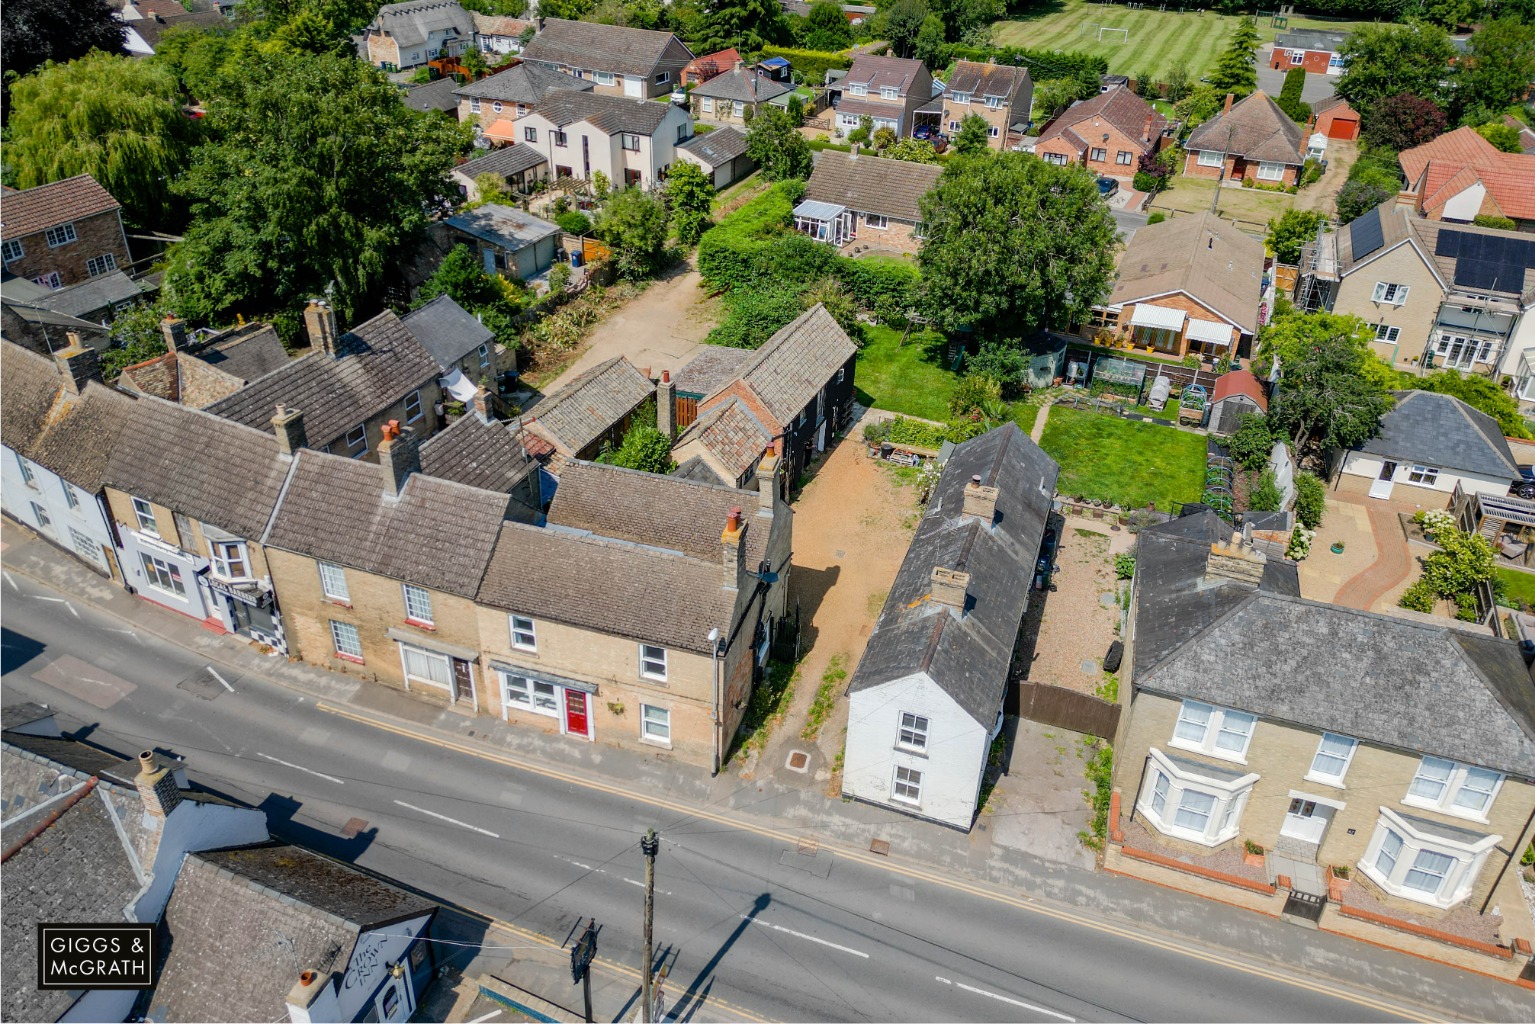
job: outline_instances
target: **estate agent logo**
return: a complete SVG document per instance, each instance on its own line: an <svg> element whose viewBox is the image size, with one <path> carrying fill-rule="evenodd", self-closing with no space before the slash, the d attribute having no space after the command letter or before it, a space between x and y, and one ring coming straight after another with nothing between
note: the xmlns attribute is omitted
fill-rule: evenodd
<svg viewBox="0 0 1535 1024"><path fill-rule="evenodd" d="M49 924L39 923L38 928L38 988L43 989L138 989L151 987L154 958L154 924Z"/></svg>

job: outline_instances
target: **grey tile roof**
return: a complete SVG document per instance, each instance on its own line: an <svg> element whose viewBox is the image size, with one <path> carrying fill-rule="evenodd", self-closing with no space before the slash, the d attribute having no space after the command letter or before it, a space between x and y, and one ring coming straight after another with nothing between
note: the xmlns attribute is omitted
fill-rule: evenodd
<svg viewBox="0 0 1535 1024"><path fill-rule="evenodd" d="M1190 215L1138 229L1120 259L1110 304L1118 305L1181 290L1237 324L1245 334L1257 333L1265 253L1264 244L1209 212Z"/></svg>
<svg viewBox="0 0 1535 1024"><path fill-rule="evenodd" d="M1347 38L1348 33L1314 29L1293 29L1279 34L1276 38L1275 49L1297 49L1336 52L1340 51Z"/></svg>
<svg viewBox="0 0 1535 1024"><path fill-rule="evenodd" d="M455 112L458 106L457 92L458 82L449 76L427 84L410 88L403 97L404 104L411 109L424 112L432 111Z"/></svg>
<svg viewBox="0 0 1535 1024"><path fill-rule="evenodd" d="M698 158L712 168L717 167L746 154L746 136L733 126L724 126L707 133L699 133L676 147L679 151L686 152Z"/></svg>
<svg viewBox="0 0 1535 1024"><path fill-rule="evenodd" d="M85 316L98 310L124 302L136 300L143 294L143 289L120 270L98 276L68 287L47 291L34 300L36 304L53 311L73 316Z"/></svg>
<svg viewBox="0 0 1535 1024"><path fill-rule="evenodd" d="M209 412L264 431L270 431L270 420L278 403L303 411L308 442L317 448L339 440L343 435L434 379L438 373L437 361L416 341L394 312L386 311L343 335L341 357L333 359L321 351L313 351L250 383L245 389L209 407Z"/></svg>
<svg viewBox="0 0 1535 1024"><path fill-rule="evenodd" d="M514 252L518 251L561 231L557 225L516 208L499 204L489 204L459 213L445 221L448 226L480 239L492 242Z"/></svg>
<svg viewBox="0 0 1535 1024"><path fill-rule="evenodd" d="M246 382L252 381L286 365L290 358L275 329L265 323L252 323L223 332L195 351L196 356L204 362Z"/></svg>
<svg viewBox="0 0 1535 1024"><path fill-rule="evenodd" d="M544 156L531 146L515 144L493 150L488 154L468 161L454 168L455 172L472 180L482 174L489 173L507 177L527 171L546 162Z"/></svg>
<svg viewBox="0 0 1535 1024"><path fill-rule="evenodd" d="M630 133L649 137L655 133L672 109L671 105L650 100L587 92L562 91L548 95L534 112L559 127L583 120L606 134Z"/></svg>
<svg viewBox="0 0 1535 1024"><path fill-rule="evenodd" d="M23 728L50 718L55 714L53 710L41 704L33 702L23 702L4 706L0 711L0 730L7 731ZM0 780L0 785L4 785L4 780Z"/></svg>
<svg viewBox="0 0 1535 1024"><path fill-rule="evenodd" d="M731 484L759 462L764 452L772 442L773 432L760 423L743 401L734 397L710 409L691 425L678 439L679 445L698 440L728 473Z"/></svg>
<svg viewBox="0 0 1535 1024"><path fill-rule="evenodd" d="M248 539L258 539L265 531L293 461L280 453L273 435L194 409L146 396L134 406L133 429L123 431L112 451L103 478L107 484Z"/></svg>
<svg viewBox="0 0 1535 1024"><path fill-rule="evenodd" d="M780 428L806 407L844 364L856 354L856 346L820 303L774 334L740 369L739 376L772 415L778 418Z"/></svg>
<svg viewBox="0 0 1535 1024"><path fill-rule="evenodd" d="M991 96L1005 97L1011 104L1031 90L1032 84L1028 68L960 60L954 62L947 85L947 92L967 93L979 99ZM1024 119L1027 120L1027 111L1023 111Z"/></svg>
<svg viewBox="0 0 1535 1024"><path fill-rule="evenodd" d="M503 422L486 422L470 411L422 445L420 453L423 473L485 490L507 493L540 464L526 452L513 429Z"/></svg>
<svg viewBox="0 0 1535 1024"><path fill-rule="evenodd" d="M726 101L749 103L765 102L794 90L792 86L769 78L750 68L732 69L712 78L693 89L691 95Z"/></svg>
<svg viewBox="0 0 1535 1024"><path fill-rule="evenodd" d="M1191 151L1212 150L1241 155L1247 159L1298 165L1304 162L1303 146L1305 135L1304 127L1291 120L1269 96L1259 89L1234 105L1230 111L1219 115L1199 125L1188 138L1186 148Z"/></svg>
<svg viewBox="0 0 1535 1024"><path fill-rule="evenodd" d="M701 346L697 354L673 375L673 379L678 393L707 397L737 377L740 369L753 355L751 350L705 344Z"/></svg>
<svg viewBox="0 0 1535 1024"><path fill-rule="evenodd" d="M610 71L622 74L648 76L658 71L674 68L680 72L695 56L671 33L549 18L523 51L523 57L530 61L541 61L584 69Z"/></svg>
<svg viewBox="0 0 1535 1024"><path fill-rule="evenodd" d="M313 968L323 975L347 969L360 932L432 913L436 905L351 867L294 846L264 845L233 850L189 854L184 860L165 918L170 951L151 1002L150 1015L156 1020L228 1020L265 1021L286 1019L285 998L302 969Z"/></svg>
<svg viewBox="0 0 1535 1024"><path fill-rule="evenodd" d="M418 473L412 474L398 497L384 497L385 470L381 466L303 449L265 539L267 545L453 594L473 596L510 503L509 496Z"/></svg>
<svg viewBox="0 0 1535 1024"><path fill-rule="evenodd" d="M402 51L420 47L427 42L431 33L453 29L459 38L467 41L472 38L474 27L468 12L451 0L413 0L411 2L382 5L370 26L369 31L387 31L396 41Z"/></svg>
<svg viewBox="0 0 1535 1024"><path fill-rule="evenodd" d="M700 456L694 456L685 460L674 470L672 475L686 480L717 485L730 486L733 482L725 480Z"/></svg>
<svg viewBox="0 0 1535 1024"><path fill-rule="evenodd" d="M108 459L121 434L128 428L137 404L133 398L100 384L90 384L78 399L61 397L61 381L53 361L8 342L0 342L0 376L4 382L4 401L0 403L0 439L8 447L91 493L100 491Z"/></svg>
<svg viewBox="0 0 1535 1024"><path fill-rule="evenodd" d="M1452 396L1425 391L1396 391L1396 405L1381 420L1381 434L1360 446L1361 450L1388 458L1446 469L1461 470L1496 478L1519 479L1518 469L1508 444L1495 420Z"/></svg>
<svg viewBox="0 0 1535 1024"><path fill-rule="evenodd" d="M568 455L577 454L617 424L654 393L654 384L625 358L619 355L582 373L541 401L523 419L524 425L554 442Z"/></svg>
<svg viewBox="0 0 1535 1024"><path fill-rule="evenodd" d="M1012 422L955 447L938 481L849 686L850 694L923 672L978 722L989 730L1002 709L1014 644L1029 597L1031 576L1051 506L1059 466ZM928 599L935 566L970 573L964 614ZM964 486L977 474L985 486L998 487L997 514L992 523L962 513Z"/></svg>
<svg viewBox="0 0 1535 1024"><path fill-rule="evenodd" d="M0 376L4 382L4 400L0 404L0 443L31 459L34 446L45 430L47 419L60 394L63 379L55 361L8 341L0 342Z"/></svg>
<svg viewBox="0 0 1535 1024"><path fill-rule="evenodd" d="M232 23L216 10L208 10L189 12L182 10L175 13L159 12L156 17L147 17L125 23L125 28L137 33L150 47L157 48L167 31L174 29L187 29L208 32L220 32L230 30ZM180 7L179 2L172 10Z"/></svg>
<svg viewBox="0 0 1535 1024"><path fill-rule="evenodd" d="M857 211L887 216L908 223L921 221L920 199L935 187L942 170L940 166L866 156L857 157L831 150L816 153L816 161L805 191L805 199L851 207Z"/></svg>
<svg viewBox="0 0 1535 1024"><path fill-rule="evenodd" d="M459 97L519 103L536 106L552 91L592 92L595 83L534 63L524 63L455 89L454 94Z"/></svg>
<svg viewBox="0 0 1535 1024"><path fill-rule="evenodd" d="M443 294L404 316L403 322L415 338L436 360L441 371L446 372L479 347L493 342L493 333L449 295Z"/></svg>

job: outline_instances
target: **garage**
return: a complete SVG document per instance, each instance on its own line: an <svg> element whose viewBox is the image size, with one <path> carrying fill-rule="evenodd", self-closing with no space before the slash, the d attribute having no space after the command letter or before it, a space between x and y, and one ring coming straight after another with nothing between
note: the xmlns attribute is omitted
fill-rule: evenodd
<svg viewBox="0 0 1535 1024"><path fill-rule="evenodd" d="M1352 141L1359 137L1360 129L1360 116L1342 97L1332 96L1313 105L1313 113L1315 120L1314 131L1322 133L1329 139Z"/></svg>
<svg viewBox="0 0 1535 1024"><path fill-rule="evenodd" d="M1347 117L1334 117L1328 126L1327 135L1330 139L1351 140L1357 138L1359 131L1359 120L1357 116Z"/></svg>

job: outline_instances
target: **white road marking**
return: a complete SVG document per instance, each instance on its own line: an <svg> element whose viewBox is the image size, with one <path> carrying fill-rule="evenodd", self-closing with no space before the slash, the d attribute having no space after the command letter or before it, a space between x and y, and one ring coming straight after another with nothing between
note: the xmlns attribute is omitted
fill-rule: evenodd
<svg viewBox="0 0 1535 1024"><path fill-rule="evenodd" d="M742 919L754 924L767 927L773 930L844 952L867 959L871 958L868 953L837 944L823 939L757 919L752 918L746 915L741 915Z"/></svg>
<svg viewBox="0 0 1535 1024"><path fill-rule="evenodd" d="M1067 1022L1075 1022L1075 1018L1029 1003L991 992L960 982L955 982L941 976L936 976L936 980L942 983L951 985L965 991L1036 1012L1045 1014Z"/></svg>
<svg viewBox="0 0 1535 1024"><path fill-rule="evenodd" d="M52 603L68 603L62 598L52 597L43 595L32 595L34 599Z"/></svg>
<svg viewBox="0 0 1535 1024"><path fill-rule="evenodd" d="M0 575L3 575L5 582L9 584L14 589L19 591L20 587L8 571L0 571Z"/></svg>
<svg viewBox="0 0 1535 1024"><path fill-rule="evenodd" d="M399 800L394 800L395 804L406 808L490 837L500 839L499 835L489 831L426 809L417 807Z"/></svg>
<svg viewBox="0 0 1535 1024"><path fill-rule="evenodd" d="M621 879L629 884L642 888L644 888L644 883L635 879L623 878ZM670 891L657 889L656 892L669 896L674 894Z"/></svg>
<svg viewBox="0 0 1535 1024"><path fill-rule="evenodd" d="M216 680L222 684L227 691L233 693L234 689L212 666L208 666L207 670Z"/></svg>
<svg viewBox="0 0 1535 1024"><path fill-rule="evenodd" d="M473 1020L468 1024L483 1024L501 1015L501 1010L495 1010L491 1012Z"/></svg>
<svg viewBox="0 0 1535 1024"><path fill-rule="evenodd" d="M257 756L286 767L329 780L337 784L345 785L345 780L323 773L258 752Z"/></svg>
<svg viewBox="0 0 1535 1024"><path fill-rule="evenodd" d="M141 644L144 642L137 636L136 632L130 629L122 629L110 627L104 627L109 631L121 633L127 635L136 642Z"/></svg>

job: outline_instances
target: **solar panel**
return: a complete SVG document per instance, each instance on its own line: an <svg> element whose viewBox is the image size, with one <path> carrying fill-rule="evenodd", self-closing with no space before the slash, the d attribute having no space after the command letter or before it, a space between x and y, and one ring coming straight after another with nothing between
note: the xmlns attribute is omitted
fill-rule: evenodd
<svg viewBox="0 0 1535 1024"><path fill-rule="evenodd" d="M1352 255L1356 261L1383 247L1383 231L1380 219L1380 207L1368 211L1351 223Z"/></svg>
<svg viewBox="0 0 1535 1024"><path fill-rule="evenodd" d="M1526 269L1535 267L1535 240L1529 240L1466 232L1440 231L1440 241L1436 245L1436 255L1456 257L1454 280L1455 285L1468 288L1514 292L1522 290ZM1455 237L1447 245L1444 237L1448 235Z"/></svg>
<svg viewBox="0 0 1535 1024"><path fill-rule="evenodd" d="M1459 256L1461 240L1465 237L1467 233L1449 230L1441 230L1438 236L1435 249L1435 255L1455 258Z"/></svg>

